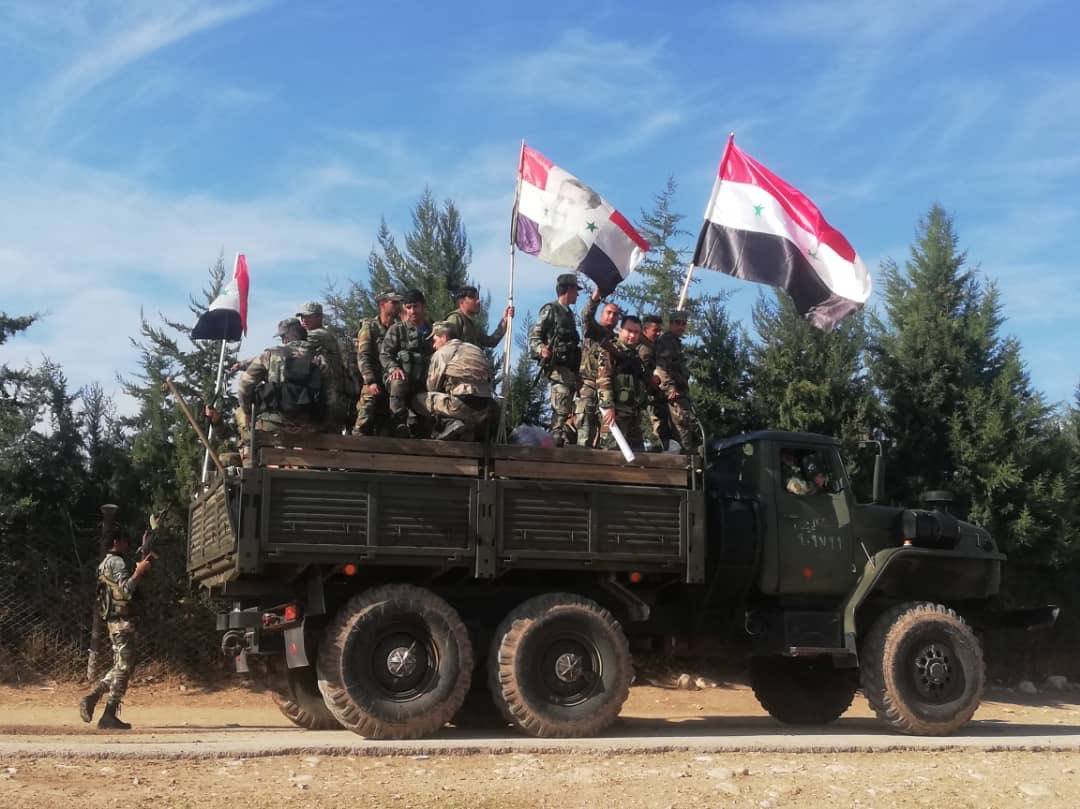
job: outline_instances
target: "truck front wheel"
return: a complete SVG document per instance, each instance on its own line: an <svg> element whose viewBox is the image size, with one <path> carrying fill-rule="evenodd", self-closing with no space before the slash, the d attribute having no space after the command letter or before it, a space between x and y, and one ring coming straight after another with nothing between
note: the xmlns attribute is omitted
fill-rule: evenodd
<svg viewBox="0 0 1080 809"><path fill-rule="evenodd" d="M328 626L318 654L319 687L329 709L343 726L365 737L383 739L411 739L434 733L446 724L460 708L470 684L473 666L473 654L469 635L457 612L444 600L428 590L409 585L385 585L357 595L342 608Z"/></svg>
<svg viewBox="0 0 1080 809"><path fill-rule="evenodd" d="M769 656L751 658L750 667L751 687L760 705L774 718L787 724L804 725L818 725L830 723L840 717L850 706L858 687L858 680L853 671L834 668L829 658L789 658Z"/></svg>
<svg viewBox="0 0 1080 809"><path fill-rule="evenodd" d="M892 609L877 618L860 651L861 666L860 673L863 692L879 718L901 732L914 735L944 735L954 732L970 720L980 703L985 681L985 668L980 642L969 626L951 609L935 603L906 603Z"/></svg>
<svg viewBox="0 0 1080 809"><path fill-rule="evenodd" d="M527 734L538 737L584 737L596 735L613 723L627 697L632 676L632 663L628 643L617 619L607 610L589 599L567 594L550 594L531 599L510 612L496 631L489 658L490 687L493 698L508 722Z"/></svg>

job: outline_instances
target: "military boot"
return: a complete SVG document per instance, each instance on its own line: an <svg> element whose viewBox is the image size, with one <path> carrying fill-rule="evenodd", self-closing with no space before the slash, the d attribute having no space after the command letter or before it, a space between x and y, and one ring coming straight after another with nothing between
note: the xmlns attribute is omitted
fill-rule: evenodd
<svg viewBox="0 0 1080 809"><path fill-rule="evenodd" d="M94 711L101 696L105 693L105 689L99 686L82 698L79 703L79 711L82 721L88 723L92 721Z"/></svg>
<svg viewBox="0 0 1080 809"><path fill-rule="evenodd" d="M106 706L103 715L99 720L97 726L100 729L131 730L131 724L123 721L118 717L119 704L109 702Z"/></svg>
<svg viewBox="0 0 1080 809"><path fill-rule="evenodd" d="M464 440L469 429L467 425L462 421L457 419L447 419L441 431L434 437L438 440L454 441L455 440Z"/></svg>

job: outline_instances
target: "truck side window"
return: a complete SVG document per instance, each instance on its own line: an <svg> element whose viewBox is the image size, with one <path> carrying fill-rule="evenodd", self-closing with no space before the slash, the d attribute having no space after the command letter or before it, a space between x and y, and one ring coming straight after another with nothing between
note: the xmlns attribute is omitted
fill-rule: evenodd
<svg viewBox="0 0 1080 809"><path fill-rule="evenodd" d="M836 475L826 451L818 449L796 448L790 447L781 449L780 458L781 479L787 492L797 496L810 497L825 494L833 494L839 491Z"/></svg>

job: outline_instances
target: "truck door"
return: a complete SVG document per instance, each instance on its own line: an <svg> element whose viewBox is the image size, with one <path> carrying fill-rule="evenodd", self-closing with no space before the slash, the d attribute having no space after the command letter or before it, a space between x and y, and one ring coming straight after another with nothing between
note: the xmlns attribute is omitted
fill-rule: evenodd
<svg viewBox="0 0 1080 809"><path fill-rule="evenodd" d="M806 594L811 595L842 594L850 591L856 577L853 566L854 538L849 503L844 488L846 480L836 447L814 447L780 444L775 462L778 473L775 477L777 511L779 592L786 595Z"/></svg>

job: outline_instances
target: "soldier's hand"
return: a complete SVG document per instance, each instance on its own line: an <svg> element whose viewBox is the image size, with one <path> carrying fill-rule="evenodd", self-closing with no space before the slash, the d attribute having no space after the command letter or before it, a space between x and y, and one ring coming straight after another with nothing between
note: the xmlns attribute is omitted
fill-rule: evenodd
<svg viewBox="0 0 1080 809"><path fill-rule="evenodd" d="M508 305L505 310L503 318L504 322L508 319L513 317L515 313L515 309L513 305Z"/></svg>
<svg viewBox="0 0 1080 809"><path fill-rule="evenodd" d="M659 388L661 384L661 380L660 377L654 374L652 377L652 382L655 387Z"/></svg>
<svg viewBox="0 0 1080 809"><path fill-rule="evenodd" d="M405 373L400 369L392 369L388 375L390 380L394 380L396 381L405 379Z"/></svg>
<svg viewBox="0 0 1080 809"><path fill-rule="evenodd" d="M135 565L134 576L142 576L151 564L151 559L147 557L140 561Z"/></svg>
<svg viewBox="0 0 1080 809"><path fill-rule="evenodd" d="M601 298L599 287L598 286L593 289L591 296L592 301L599 301Z"/></svg>
<svg viewBox="0 0 1080 809"><path fill-rule="evenodd" d="M552 353L550 347L546 345L541 347L540 352L541 359L545 362L550 359Z"/></svg>
<svg viewBox="0 0 1080 809"><path fill-rule="evenodd" d="M204 416L212 423L217 425L220 421L220 414L214 407L207 405L204 409Z"/></svg>
<svg viewBox="0 0 1080 809"><path fill-rule="evenodd" d="M679 398L678 390L671 390L667 395L667 401L674 401Z"/></svg>
<svg viewBox="0 0 1080 809"><path fill-rule="evenodd" d="M372 383L364 387L366 392L373 396L378 395L380 391L380 386L376 383Z"/></svg>
<svg viewBox="0 0 1080 809"><path fill-rule="evenodd" d="M610 408L601 410L604 425L609 427L615 423L615 412L614 408Z"/></svg>

